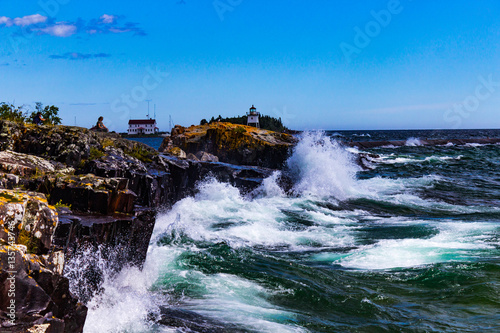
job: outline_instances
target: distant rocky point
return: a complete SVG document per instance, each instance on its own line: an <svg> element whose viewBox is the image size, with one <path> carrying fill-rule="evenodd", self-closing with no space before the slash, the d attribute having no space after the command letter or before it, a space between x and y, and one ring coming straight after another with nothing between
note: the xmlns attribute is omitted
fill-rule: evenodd
<svg viewBox="0 0 500 333"><path fill-rule="evenodd" d="M238 165L250 165L276 169L281 168L284 162L288 157L297 140L293 135L266 130L244 125L220 122L216 122L208 124L193 126L186 128L178 125L173 128L170 137L166 137L159 148L159 152L171 152L175 155L187 158L191 154L198 159L213 160Z"/></svg>

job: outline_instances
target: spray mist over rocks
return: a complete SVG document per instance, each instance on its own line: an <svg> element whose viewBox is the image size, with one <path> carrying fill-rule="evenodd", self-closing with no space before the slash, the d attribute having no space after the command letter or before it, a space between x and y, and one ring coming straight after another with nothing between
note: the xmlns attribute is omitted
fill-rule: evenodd
<svg viewBox="0 0 500 333"><path fill-rule="evenodd" d="M356 173L361 169L354 163L354 155L348 151L335 140L326 136L324 132L319 131L317 132L307 132L303 134L300 141L295 148L293 154L286 163L292 175L296 181L293 190L296 194L303 195L312 195L322 197L333 197L339 200L344 200L351 196L351 192L354 186Z"/></svg>

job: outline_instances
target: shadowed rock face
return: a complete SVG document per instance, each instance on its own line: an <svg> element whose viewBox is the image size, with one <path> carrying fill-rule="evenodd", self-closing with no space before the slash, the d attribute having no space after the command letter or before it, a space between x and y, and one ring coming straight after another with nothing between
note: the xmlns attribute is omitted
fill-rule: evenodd
<svg viewBox="0 0 500 333"><path fill-rule="evenodd" d="M37 324L47 324L52 329L58 332L82 332L87 310L70 292L68 279L62 276L64 264L64 253L53 248L53 235L58 225L58 215L54 206L49 206L44 195L39 193L4 190L0 190L0 285L4 287L0 289L0 323L1 331L25 332L27 328ZM11 304L15 305L15 309L9 308ZM15 325L11 324L14 318Z"/></svg>
<svg viewBox="0 0 500 333"><path fill-rule="evenodd" d="M86 318L87 308L83 305L69 292L69 280L61 275L65 256L60 252L55 252L49 255L35 255L26 253L26 247L21 245L9 246L0 246L0 283L3 287L0 291L0 332L27 332L27 328L37 325L43 325L55 332L81 332ZM11 294L11 286L15 286L15 293ZM10 324L13 317L16 325ZM11 304L15 304L15 312L12 308Z"/></svg>
<svg viewBox="0 0 500 333"><path fill-rule="evenodd" d="M128 179L124 178L108 178L98 177L92 174L71 176L53 178L51 183L47 182L51 187L50 191L52 204L60 202L64 204L71 205L72 209L82 212L97 212L103 214L122 213L129 214L133 212L136 196L134 192L128 189Z"/></svg>
<svg viewBox="0 0 500 333"><path fill-rule="evenodd" d="M201 151L210 153L218 157L219 161L232 164L241 165L250 165L276 169L280 168L289 155L293 146L296 142L295 138L288 134L280 133L248 126L231 124L232 123L213 123L199 126L192 126L188 128L177 126L172 130L172 135L164 139L159 151L171 151L174 147L178 147L187 153L196 154Z"/></svg>

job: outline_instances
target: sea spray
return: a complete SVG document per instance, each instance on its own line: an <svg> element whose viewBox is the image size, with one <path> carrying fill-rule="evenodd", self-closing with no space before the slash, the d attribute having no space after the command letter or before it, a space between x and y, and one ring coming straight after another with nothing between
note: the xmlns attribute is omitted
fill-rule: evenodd
<svg viewBox="0 0 500 333"><path fill-rule="evenodd" d="M282 175L281 171L275 171L272 175L262 181L262 184L256 189L250 193L250 197L256 198L257 197L281 197L285 196L285 192L283 188L279 186L280 179Z"/></svg>
<svg viewBox="0 0 500 333"><path fill-rule="evenodd" d="M158 269L160 265L156 260L160 259L159 255L153 256L146 262L142 271L136 267L122 266L121 250L117 247L91 246L80 249L73 253L65 266L65 276L69 278L71 292L78 296L79 300L88 306L88 313L84 329L84 333L117 332L127 331L136 332L147 331L151 323L147 319L159 311L149 290L158 275Z"/></svg>
<svg viewBox="0 0 500 333"><path fill-rule="evenodd" d="M353 155L346 150L336 141L326 136L324 132L307 132L303 134L292 155L287 162L288 167L295 178L296 182L293 188L294 192L300 195L311 195L321 197L332 197L338 200L344 200L351 196L350 192L354 185L356 172L361 169L353 162Z"/></svg>
<svg viewBox="0 0 500 333"><path fill-rule="evenodd" d="M419 138L412 137L407 139L405 145L408 146L413 147L417 146L421 146L422 144Z"/></svg>

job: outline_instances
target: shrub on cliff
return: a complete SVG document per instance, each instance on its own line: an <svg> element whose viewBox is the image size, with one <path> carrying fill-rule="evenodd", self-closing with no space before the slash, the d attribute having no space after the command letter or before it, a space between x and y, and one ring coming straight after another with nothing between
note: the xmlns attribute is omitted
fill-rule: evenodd
<svg viewBox="0 0 500 333"><path fill-rule="evenodd" d="M276 118L269 116L260 114L259 120L260 128L269 130L277 132L285 132L289 130L288 128L283 125L281 118ZM219 115L217 118L212 117L208 123L212 123L217 121L224 122L228 122L234 124L247 125L247 116L242 116L223 118ZM206 124L206 120L204 118L200 123L200 125Z"/></svg>
<svg viewBox="0 0 500 333"><path fill-rule="evenodd" d="M44 120L45 118L44 124L51 124L56 125L61 124L62 119L58 116L59 108L53 105L43 107L43 104L39 102L36 103L35 110L28 115L28 111L27 111L25 106L16 107L12 104L8 104L4 102L0 102L0 119L8 120L14 122L21 123L25 122L32 123L35 115L40 111Z"/></svg>
<svg viewBox="0 0 500 333"><path fill-rule="evenodd" d="M24 106L18 107L16 108L13 104L1 103L0 104L0 118L3 119L16 122L22 122L26 121L27 117L27 111L24 111Z"/></svg>
<svg viewBox="0 0 500 333"><path fill-rule="evenodd" d="M32 122L35 115L39 112L41 112L42 118L45 119L44 124L51 124L56 125L61 124L62 119L58 116L59 108L53 105L43 107L43 105L40 101L36 103L35 111L32 112L29 118L29 122Z"/></svg>

